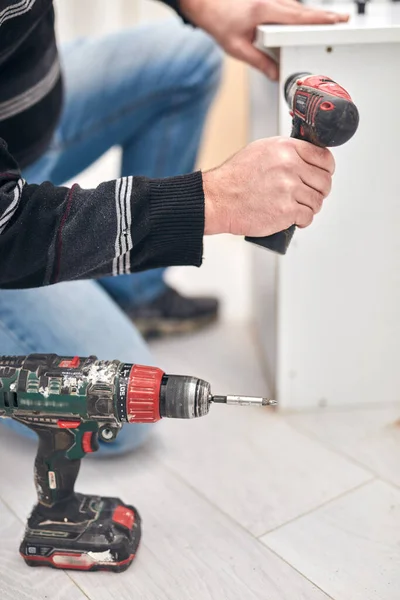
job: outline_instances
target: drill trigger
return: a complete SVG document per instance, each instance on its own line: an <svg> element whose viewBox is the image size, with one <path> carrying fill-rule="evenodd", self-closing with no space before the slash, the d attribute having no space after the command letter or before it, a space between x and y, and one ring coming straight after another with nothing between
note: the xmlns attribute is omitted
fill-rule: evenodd
<svg viewBox="0 0 400 600"><path fill-rule="evenodd" d="M81 421L77 420L72 420L74 421L68 420L63 420L59 419L57 422L58 427L62 429L75 429L79 427L81 423Z"/></svg>

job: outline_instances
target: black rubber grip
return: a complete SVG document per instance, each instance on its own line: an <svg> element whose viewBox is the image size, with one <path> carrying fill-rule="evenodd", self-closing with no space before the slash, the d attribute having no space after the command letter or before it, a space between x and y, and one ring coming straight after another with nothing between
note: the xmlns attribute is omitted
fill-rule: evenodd
<svg viewBox="0 0 400 600"><path fill-rule="evenodd" d="M272 251L281 255L285 255L295 232L297 226L293 225L287 229L265 237L246 237L245 240ZM298 139L305 139L301 137L297 125L296 120L294 120L290 137Z"/></svg>
<svg viewBox="0 0 400 600"><path fill-rule="evenodd" d="M292 238L296 229L296 225L292 225L291 227L283 231L264 237L245 237L245 240L249 242L254 243L260 246L273 251L282 255L286 254L286 252L290 244Z"/></svg>
<svg viewBox="0 0 400 600"><path fill-rule="evenodd" d="M71 460L66 457L66 452L75 442L75 438L73 434L66 429L59 429L35 425L31 427L37 434L39 438L39 443L37 455L35 461L35 483L37 491L39 503L48 506L53 506L74 496L74 486L79 470L81 461L79 459Z"/></svg>

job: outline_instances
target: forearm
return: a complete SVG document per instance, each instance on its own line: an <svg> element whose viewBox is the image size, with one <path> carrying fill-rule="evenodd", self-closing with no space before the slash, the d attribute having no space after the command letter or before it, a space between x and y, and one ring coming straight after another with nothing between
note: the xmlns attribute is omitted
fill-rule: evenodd
<svg viewBox="0 0 400 600"><path fill-rule="evenodd" d="M178 265L200 265L202 260L202 240L204 232L204 198L201 173L162 180L153 180L142 177L130 177L104 183L91 190L83 190L76 184L71 189L54 186L48 182L38 185L30 185L22 180L16 164L3 143L0 143L0 287L9 288L36 287L68 280L94 278L109 275L117 275L156 267Z"/></svg>

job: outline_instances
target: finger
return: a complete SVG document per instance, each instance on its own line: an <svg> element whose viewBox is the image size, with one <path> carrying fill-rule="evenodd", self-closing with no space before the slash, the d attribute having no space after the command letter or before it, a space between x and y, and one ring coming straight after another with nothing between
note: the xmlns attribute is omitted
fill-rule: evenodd
<svg viewBox="0 0 400 600"><path fill-rule="evenodd" d="M324 15L334 20L335 23L343 22L347 22L351 16L347 13L338 13L333 11L317 10L315 8L308 6L301 6L301 8L304 18L308 18L312 12L315 17L317 13L320 18ZM293 9L293 2L297 7L297 11L299 8L299 4L298 0L283 0L286 2L290 2L290 5ZM308 23L308 20L303 22Z"/></svg>
<svg viewBox="0 0 400 600"><path fill-rule="evenodd" d="M335 23L348 22L350 18L350 14L346 13L339 13L331 11L317 10L311 7L307 6L303 6L302 8L304 12L304 18L306 18L305 13L319 13L320 16L324 14L328 16L333 19ZM297 0L294 2L298 4ZM305 23L309 23L306 20Z"/></svg>
<svg viewBox="0 0 400 600"><path fill-rule="evenodd" d="M261 71L270 79L274 81L278 79L279 75L279 68L276 62L271 58L256 48L249 42L243 41L230 52L234 56Z"/></svg>
<svg viewBox="0 0 400 600"><path fill-rule="evenodd" d="M311 11L315 12L315 9L309 6L303 6L299 7L299 3L298 0L280 0L280 4L292 8L296 8L297 10L301 9L305 12L306 11ZM335 22L340 23L346 23L350 19L350 15L346 13L337 13L329 10L327 11L318 11L320 12L324 12L334 17L335 18Z"/></svg>
<svg viewBox="0 0 400 600"><path fill-rule="evenodd" d="M297 153L302 160L310 165L315 166L326 171L332 175L335 173L335 160L330 150L326 148L322 148L302 140L292 139Z"/></svg>
<svg viewBox="0 0 400 600"><path fill-rule="evenodd" d="M345 23L349 21L350 19L350 14L344 13L339 13L339 23Z"/></svg>
<svg viewBox="0 0 400 600"><path fill-rule="evenodd" d="M298 5L298 6L283 4L276 5L272 11L271 6L266 4L265 9L265 17L266 22L273 23L271 22L286 24L333 24L348 20L349 16L322 10L318 10Z"/></svg>
<svg viewBox="0 0 400 600"><path fill-rule="evenodd" d="M311 209L313 214L317 214L321 210L325 196L320 192L308 186L304 185L297 191L295 199L297 203Z"/></svg>
<svg viewBox="0 0 400 600"><path fill-rule="evenodd" d="M298 227L303 228L308 226L312 223L314 215L313 211L308 207L298 204L295 223Z"/></svg>
<svg viewBox="0 0 400 600"><path fill-rule="evenodd" d="M329 195L332 185L332 178L330 174L326 171L322 169L308 165L304 165L301 170L300 177L304 185L320 193L325 197Z"/></svg>

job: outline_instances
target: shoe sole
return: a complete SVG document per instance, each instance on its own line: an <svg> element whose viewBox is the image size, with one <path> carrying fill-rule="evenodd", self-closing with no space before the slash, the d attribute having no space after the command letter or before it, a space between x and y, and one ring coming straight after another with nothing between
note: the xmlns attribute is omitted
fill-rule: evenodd
<svg viewBox="0 0 400 600"><path fill-rule="evenodd" d="M212 315L194 319L182 320L145 319L138 319L133 321L136 326L144 338L148 339L166 336L179 335L191 333L203 328L211 324L217 320L218 315Z"/></svg>

